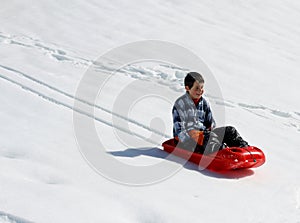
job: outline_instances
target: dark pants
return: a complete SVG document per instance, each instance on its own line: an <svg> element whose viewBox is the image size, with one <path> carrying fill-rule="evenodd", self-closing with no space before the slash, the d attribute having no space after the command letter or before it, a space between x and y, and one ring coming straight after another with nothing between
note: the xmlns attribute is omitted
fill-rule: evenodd
<svg viewBox="0 0 300 223"><path fill-rule="evenodd" d="M204 134L204 142L202 146L198 145L195 141L191 139L183 143L182 142L178 142L178 147L191 151L193 151L199 153L203 153L207 154L215 152L225 148L225 144L230 147L243 147L248 146L248 143L243 139L235 128L231 126L225 126L227 127L222 127L216 128L211 131L205 131Z"/></svg>

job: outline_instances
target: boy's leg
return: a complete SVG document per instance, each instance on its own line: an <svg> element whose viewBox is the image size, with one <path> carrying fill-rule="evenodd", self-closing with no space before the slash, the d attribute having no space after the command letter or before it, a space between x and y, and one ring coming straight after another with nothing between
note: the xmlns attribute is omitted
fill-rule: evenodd
<svg viewBox="0 0 300 223"><path fill-rule="evenodd" d="M205 148L205 152L203 153L208 154L213 153L218 151L221 150L223 145L222 142L223 137L224 133L222 135L222 131L221 128L218 132L219 134L213 131L209 132L206 133L205 138L205 142L204 146ZM224 130L225 132L225 129Z"/></svg>
<svg viewBox="0 0 300 223"><path fill-rule="evenodd" d="M212 132L216 133L219 137L222 136L220 137L224 136L222 142L222 143L226 143L229 147L243 147L248 146L248 143L243 139L235 128L236 127L230 126L225 126L227 127L222 127L212 130Z"/></svg>
<svg viewBox="0 0 300 223"><path fill-rule="evenodd" d="M205 142L203 146L199 146L194 140L188 140L187 142L181 143L183 142L178 142L177 146L183 149L199 153L203 153L207 154L219 151L219 150L223 149L223 144L225 143L230 147L243 147L248 146L248 143L243 139L235 128L231 126L227 126L225 127L219 127L212 130L209 134L205 136Z"/></svg>
<svg viewBox="0 0 300 223"><path fill-rule="evenodd" d="M185 142L184 143L179 141L180 142L174 143L178 146L177 147L190 151L198 153L203 153L204 151L204 147L199 145L193 140L192 139Z"/></svg>

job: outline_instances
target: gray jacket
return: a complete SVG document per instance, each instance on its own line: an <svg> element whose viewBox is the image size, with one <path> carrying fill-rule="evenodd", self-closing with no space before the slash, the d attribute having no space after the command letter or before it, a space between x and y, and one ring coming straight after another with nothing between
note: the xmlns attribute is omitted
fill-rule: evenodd
<svg viewBox="0 0 300 223"><path fill-rule="evenodd" d="M183 95L176 100L172 110L173 120L173 136L179 138L182 143L190 139L188 132L193 129L203 131L216 126L212 113L210 106L207 100L202 96L198 105L196 106L194 102L191 98L187 91L186 94Z"/></svg>

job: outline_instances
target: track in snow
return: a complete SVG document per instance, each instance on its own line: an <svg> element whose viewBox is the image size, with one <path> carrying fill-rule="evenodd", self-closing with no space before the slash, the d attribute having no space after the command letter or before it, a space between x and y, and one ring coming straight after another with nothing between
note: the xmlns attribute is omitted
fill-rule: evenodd
<svg viewBox="0 0 300 223"><path fill-rule="evenodd" d="M100 64L93 60L77 56L76 53L63 49L57 45L44 43L39 40L24 35L20 36L12 35L0 32L0 44L13 44L22 47L30 48L41 52L55 59L59 62L71 63L76 66L80 66L88 68L92 64L98 72L110 72L114 70L117 63L118 62L112 61L113 67L110 67L109 64ZM162 84L176 91L182 87L182 80L187 69L164 64L160 64L160 66L155 68L149 68L130 65L118 70L118 72L136 79L148 79L158 84ZM277 121L300 132L300 112L296 111L282 111L269 108L263 105L255 105L237 102L233 102L229 100L225 100L208 95L207 95L211 102L230 108L240 108L263 118L273 117ZM97 109L129 122L151 132L169 139L170 136L160 132L134 120L124 117L105 108L87 101L77 98L73 95L37 79L29 75L10 67L0 64L0 68L22 77L43 87L51 90L72 100L77 100L89 106L93 106ZM70 105L48 96L32 88L26 87L22 82L18 82L11 78L9 78L5 75L1 75L1 78L8 80L19 86L43 97L43 98L69 108L73 110ZM102 123L112 125L106 121L101 119L97 119ZM90 117L92 117L92 114L84 114Z"/></svg>
<svg viewBox="0 0 300 223"><path fill-rule="evenodd" d="M3 223L34 223L30 221L24 219L10 214L0 211L0 222Z"/></svg>

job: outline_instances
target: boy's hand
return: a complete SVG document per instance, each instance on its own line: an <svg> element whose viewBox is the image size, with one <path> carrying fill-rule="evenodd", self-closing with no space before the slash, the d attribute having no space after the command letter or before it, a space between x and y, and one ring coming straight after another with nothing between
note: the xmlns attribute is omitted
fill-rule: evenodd
<svg viewBox="0 0 300 223"><path fill-rule="evenodd" d="M195 130L190 130L188 133L193 140L199 145L202 146L203 144L204 136L203 131Z"/></svg>

